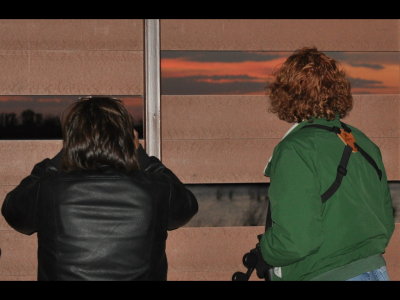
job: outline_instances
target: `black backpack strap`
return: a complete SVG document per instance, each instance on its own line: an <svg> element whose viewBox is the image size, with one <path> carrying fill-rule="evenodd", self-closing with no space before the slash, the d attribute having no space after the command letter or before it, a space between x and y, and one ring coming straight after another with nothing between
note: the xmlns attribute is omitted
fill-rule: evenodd
<svg viewBox="0 0 400 300"><path fill-rule="evenodd" d="M352 131L350 127L345 123L344 122L340 122L341 125L344 130L349 133Z"/></svg>
<svg viewBox="0 0 400 300"><path fill-rule="evenodd" d="M382 171L381 171L376 163L371 156L367 153L356 143L355 144L355 145L360 153L375 169L378 175L380 181L382 178Z"/></svg>
<svg viewBox="0 0 400 300"><path fill-rule="evenodd" d="M346 145L343 151L343 153L337 169L336 177L334 181L328 189L321 195L321 199L323 203L325 202L336 192L340 185L344 176L346 176L347 172L347 165L353 149L348 145ZM340 134L340 128L335 126L332 127L318 124L313 124L309 125L306 125L301 128L311 128L309 127L317 128L325 130L332 132L336 134ZM342 128L347 131L347 126Z"/></svg>
<svg viewBox="0 0 400 300"><path fill-rule="evenodd" d="M322 202L326 201L336 192L340 185L344 176L346 176L347 172L347 167L349 159L353 150L353 148L346 144L338 167L336 177L334 181L327 191L321 195ZM377 173L380 181L382 177L382 172L377 165L370 155L363 150L356 142L354 145L360 153L375 169ZM333 127L317 124L313 124L309 125L306 125L301 128L308 128L310 127L322 129L332 132L336 134L340 134L341 132L339 127L333 126ZM350 134L351 130L350 128L346 123L340 122L343 130Z"/></svg>
<svg viewBox="0 0 400 300"><path fill-rule="evenodd" d="M338 134L340 133L340 128L335 126L332 127L318 124L313 124L309 125L306 125L301 128L301 129L306 128L310 128L310 127L322 129L333 132L333 133Z"/></svg>
<svg viewBox="0 0 400 300"><path fill-rule="evenodd" d="M272 223L271 210L271 202L268 200L267 214L266 217L265 230L267 230L272 227Z"/></svg>
<svg viewBox="0 0 400 300"><path fill-rule="evenodd" d="M343 152L339 165L338 165L336 177L334 181L331 185L321 196L322 202L325 202L336 192L340 185L344 176L346 176L347 172L347 168L348 162L352 152L352 148L350 146L346 145L343 151Z"/></svg>
<svg viewBox="0 0 400 300"><path fill-rule="evenodd" d="M356 143L353 145L355 145L357 149L364 158L373 166L376 171L379 178L380 181L382 177L382 171L381 171L376 163L370 155L361 148L361 146ZM348 132L351 132L351 130L345 123L341 122L340 122L344 130Z"/></svg>

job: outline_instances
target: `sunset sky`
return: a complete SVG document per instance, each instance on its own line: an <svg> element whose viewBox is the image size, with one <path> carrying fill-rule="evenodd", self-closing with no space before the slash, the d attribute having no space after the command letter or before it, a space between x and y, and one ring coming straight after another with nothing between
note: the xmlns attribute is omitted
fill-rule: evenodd
<svg viewBox="0 0 400 300"><path fill-rule="evenodd" d="M28 95L24 96L0 96L0 113L10 113L15 112L18 116L23 110L30 109L45 116L55 115L59 116L64 109L71 103L78 99L81 96L55 96ZM124 105L133 116L136 121L142 121L144 117L144 102L143 97L138 95L139 96L112 96L123 101Z"/></svg>
<svg viewBox="0 0 400 300"><path fill-rule="evenodd" d="M265 86L272 80L272 72L281 65L292 52L251 52L229 51L162 51L161 69L162 75L161 86L163 94L171 95L178 94L247 94L263 95ZM398 52L326 52L327 55L339 61L345 70L352 84L352 93L357 94L374 93L395 94L400 92L400 58Z"/></svg>

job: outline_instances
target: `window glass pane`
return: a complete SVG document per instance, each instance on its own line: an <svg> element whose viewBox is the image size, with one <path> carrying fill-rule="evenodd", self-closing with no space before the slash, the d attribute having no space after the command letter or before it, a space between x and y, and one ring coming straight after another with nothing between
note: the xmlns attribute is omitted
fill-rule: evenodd
<svg viewBox="0 0 400 300"><path fill-rule="evenodd" d="M201 208L198 212L185 226L190 227L215 227L246 226L265 226L268 204L268 192L269 184L265 183L249 183L245 184L187 184L186 187L191 190L196 197ZM395 211L395 222L400 222L400 182L396 181L390 181L389 186L393 202L393 206Z"/></svg>
<svg viewBox="0 0 400 300"><path fill-rule="evenodd" d="M293 52L267 52L233 51L168 51L161 51L161 87L163 95L203 95L207 94L220 95L265 95L265 88L272 79L272 72L280 66ZM395 94L400 92L400 57L398 52L324 52L329 56L339 61L347 73L352 85L352 93L357 94Z"/></svg>
<svg viewBox="0 0 400 300"><path fill-rule="evenodd" d="M186 225L188 227L205 227L248 226L265 226L268 203L268 185L264 183L248 184L187 184L186 187L193 192L199 204L200 208L198 212Z"/></svg>
<svg viewBox="0 0 400 300"><path fill-rule="evenodd" d="M21 96L0 96L0 139L62 139L59 119L62 112L68 105L77 100L81 96L73 95L64 96L54 95L25 95ZM135 122L135 126L138 131L140 139L143 137L144 101L143 96L139 95L125 96L117 96L113 95L113 97L120 99L133 117Z"/></svg>

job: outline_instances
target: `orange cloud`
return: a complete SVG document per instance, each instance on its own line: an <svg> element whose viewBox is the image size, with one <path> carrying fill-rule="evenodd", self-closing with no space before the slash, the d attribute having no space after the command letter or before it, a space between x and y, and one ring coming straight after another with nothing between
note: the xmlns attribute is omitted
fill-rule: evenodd
<svg viewBox="0 0 400 300"><path fill-rule="evenodd" d="M255 61L233 62L205 62L191 61L175 58L166 58L161 60L162 77L177 77L200 76L198 75L207 76L224 76L245 75L262 79L264 80L271 75L272 71L284 62L286 58L281 58L268 61Z"/></svg>
<svg viewBox="0 0 400 300"><path fill-rule="evenodd" d="M258 61L224 62L209 62L191 61L187 59L179 58L163 58L161 64L162 74L163 78L175 78L194 77L205 76L196 80L202 82L219 84L222 83L229 83L251 81L270 81L272 78L272 72L281 66L287 58L286 55L272 60ZM388 59L388 61L379 62L380 68L372 68L361 65L355 66L345 61L340 62L348 76L356 80L358 84L352 88L353 93L378 93L393 94L400 93L400 65ZM237 76L239 78L224 78L222 77ZM212 76L219 76L222 78L212 78ZM250 78L243 78L246 76Z"/></svg>
<svg viewBox="0 0 400 300"><path fill-rule="evenodd" d="M364 93L362 92L376 93L395 94L400 93L400 68L398 65L390 64L382 64L382 69L374 69L365 67L353 66L347 63L342 63L343 68L346 72L347 76L354 78L359 78L364 80L377 81L381 82L379 89L372 86L368 87L353 88L353 93Z"/></svg>
<svg viewBox="0 0 400 300"><path fill-rule="evenodd" d="M11 101L9 100L16 101L33 101L33 100L31 96L15 96L12 95L8 96L0 96L0 101Z"/></svg>

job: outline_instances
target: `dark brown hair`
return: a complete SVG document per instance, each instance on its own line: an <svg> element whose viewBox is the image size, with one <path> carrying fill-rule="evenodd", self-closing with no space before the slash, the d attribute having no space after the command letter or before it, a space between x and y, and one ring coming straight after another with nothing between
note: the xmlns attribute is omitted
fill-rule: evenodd
<svg viewBox="0 0 400 300"><path fill-rule="evenodd" d="M107 97L84 97L75 102L67 109L62 117L63 153L62 170L69 171L82 169L85 170L95 170L104 165L109 165L121 170L129 172L138 168L134 143L134 133L133 120L131 116L123 105L120 100Z"/></svg>
<svg viewBox="0 0 400 300"><path fill-rule="evenodd" d="M313 118L325 118L332 121L337 116L342 119L351 109L353 104L350 82L347 79L344 71L339 68L337 62L316 49L314 46L310 48L303 48L294 52L275 73L275 81L268 86L270 102L270 111L277 114L280 119L290 123L299 122Z"/></svg>

